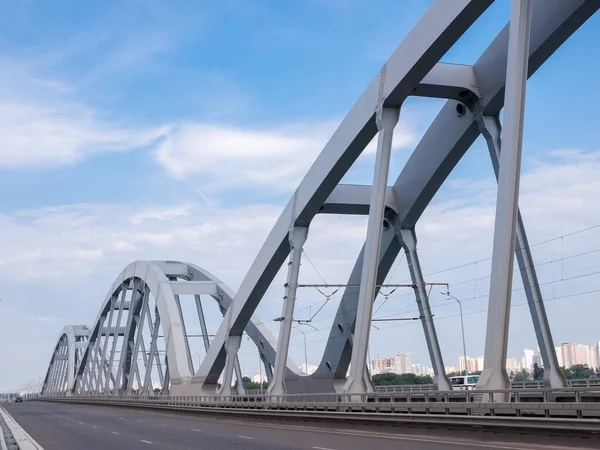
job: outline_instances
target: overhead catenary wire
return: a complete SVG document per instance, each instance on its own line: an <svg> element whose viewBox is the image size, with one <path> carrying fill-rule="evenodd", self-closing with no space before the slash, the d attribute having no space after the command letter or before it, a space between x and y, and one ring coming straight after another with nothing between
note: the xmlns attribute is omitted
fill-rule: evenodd
<svg viewBox="0 0 600 450"><path fill-rule="evenodd" d="M575 275L571 277L563 277L567 273L579 272L586 269L579 269L569 272L564 272L564 261L575 258L600 252L599 248L565 256L561 251L561 257L552 259L535 264L536 267L561 262L561 271L563 275L560 281L565 282L600 274L600 271ZM529 248L556 241L560 239L564 242L564 238L600 228L600 224L598 224L560 236L548 239L529 245ZM486 258L430 273L426 276L434 275L474 265L491 260L491 258ZM600 289L573 293L562 295L553 295L552 298L545 298L545 301L557 300L565 298L575 297L600 292ZM489 276L474 277L474 279L452 283L453 287L488 279ZM410 294L400 294L393 296L388 296L381 294L383 300L376 310L377 311L387 302L389 298L396 298L412 295ZM465 302L481 298L485 298L487 295L476 296L476 290L474 289L472 298L464 299ZM326 327L307 331L307 334L316 332L329 330L331 328L327 326ZM336 316L334 315L324 316L314 322L315 324ZM468 312L464 315L479 314L488 310L482 308L481 310ZM520 303L513 303L510 308L524 306L529 303L527 301ZM555 283L556 279L551 281L539 282L538 285L543 286ZM449 315L445 316L436 316L436 320L441 320L457 316L455 315ZM325 302L316 302L310 306L321 304L322 306L334 297L332 294ZM324 283L326 282L312 262L313 261L309 261ZM399 324L388 327L381 327L381 330L405 325ZM513 292L524 290L524 287L513 288ZM394 270L399 267L399 261L403 258L399 258ZM516 268L513 272L517 272L525 268ZM446 304L441 304L434 307L440 307L447 306ZM600 266L588 266L587 269L595 268ZM346 310L346 313L352 313L352 310ZM306 307L301 310L310 308Z"/></svg>

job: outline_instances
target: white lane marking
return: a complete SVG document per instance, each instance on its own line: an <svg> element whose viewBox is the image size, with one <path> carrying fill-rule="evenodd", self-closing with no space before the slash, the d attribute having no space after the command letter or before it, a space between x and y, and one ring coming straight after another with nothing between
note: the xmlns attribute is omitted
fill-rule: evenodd
<svg viewBox="0 0 600 450"><path fill-rule="evenodd" d="M162 427L167 427L167 425L165 424L161 424Z"/></svg>
<svg viewBox="0 0 600 450"><path fill-rule="evenodd" d="M113 431L112 434L118 435L121 433Z"/></svg>
<svg viewBox="0 0 600 450"><path fill-rule="evenodd" d="M78 422L78 424L82 425L83 423L82 422Z"/></svg>
<svg viewBox="0 0 600 450"><path fill-rule="evenodd" d="M53 413L52 415L54 416L57 415Z"/></svg>
<svg viewBox="0 0 600 450"><path fill-rule="evenodd" d="M202 430L193 428L192 427L191 431L200 432L202 432Z"/></svg>
<svg viewBox="0 0 600 450"><path fill-rule="evenodd" d="M94 429L98 429L98 427L97 426L93 426Z"/></svg>
<svg viewBox="0 0 600 450"><path fill-rule="evenodd" d="M148 444L152 444L152 442L150 441L145 440L141 440L141 442Z"/></svg>
<svg viewBox="0 0 600 450"><path fill-rule="evenodd" d="M240 435L238 436L237 437L245 439L249 439L251 440L255 438L252 437Z"/></svg>
<svg viewBox="0 0 600 450"><path fill-rule="evenodd" d="M322 447L316 446L311 447L314 449L321 450L334 450L334 449Z"/></svg>
<svg viewBox="0 0 600 450"><path fill-rule="evenodd" d="M122 420L123 420L123 417L117 417Z"/></svg>
<svg viewBox="0 0 600 450"><path fill-rule="evenodd" d="M73 420L71 418L67 418L68 422L69 421Z"/></svg>
<svg viewBox="0 0 600 450"><path fill-rule="evenodd" d="M556 447L547 445L540 447L536 447L528 446L524 447L520 446L514 446L508 443L506 444L499 442L477 443L460 440L449 440L437 439L425 436L394 435L386 434L355 431L336 429L322 429L303 426L287 425L273 425L253 423L251 426L267 428L281 428L300 431L307 431L319 433L374 438L414 442L423 442L443 444L460 445L467 447L471 447L506 450L530 450L534 448L545 449L549 450ZM220 423L231 423L240 424L241 421L222 419ZM582 447L570 447L570 450L587 450Z"/></svg>
<svg viewBox="0 0 600 450"><path fill-rule="evenodd" d="M142 420L137 420L138 423L142 423Z"/></svg>

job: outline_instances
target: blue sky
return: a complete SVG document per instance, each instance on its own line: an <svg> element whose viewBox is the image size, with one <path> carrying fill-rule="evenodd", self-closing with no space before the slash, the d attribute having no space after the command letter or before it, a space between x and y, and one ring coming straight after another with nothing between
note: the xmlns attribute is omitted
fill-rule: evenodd
<svg viewBox="0 0 600 450"><path fill-rule="evenodd" d="M79 3L65 0L19 0L0 3L0 230L0 280L2 317L21 317L24 326L5 325L0 332L0 341L16 334L24 341L1 357L18 360L14 374L0 376L0 389L14 386L21 378L42 373L57 334L65 323L92 323L104 294L122 267L137 258L183 259L202 265L235 288L299 180L356 99L432 1L297 0L288 2L227 0L215 2L132 0ZM594 172L600 165L600 150L594 126L599 95L600 65L593 55L600 36L600 16L591 18L528 83L522 207L530 224L530 241L537 242L600 223L600 215L589 207L600 191ZM423 219L422 260L427 273L486 258L491 254L494 182L486 150L478 140L438 195ZM342 283L364 236L364 219L318 218L306 248L319 269L331 279ZM410 98L402 110L390 177L394 179L443 101ZM509 18L509 0L497 0L442 61L472 64ZM550 308L551 319L572 318L561 323L556 339L591 343L600 338L591 319L579 318L559 299ZM405 336L422 331L409 325L372 337L380 355L414 350L417 362L428 363L424 343L409 343ZM521 348L535 345L526 313L515 314L510 353L520 356ZM483 302L476 300L468 318L474 355L483 352ZM346 178L347 182L370 183L373 160L371 153L362 156ZM440 320L440 335L446 340L448 365L461 351L455 339L455 323ZM265 317L278 316L281 283L273 287L258 312ZM564 257L566 250L548 244L537 256L545 260ZM475 264L462 272L443 276L449 281L473 281ZM570 237L573 251L598 237L584 234ZM300 308L320 300L313 294L298 299ZM340 224L347 232L332 237L330 224ZM400 311L397 303L381 310L392 315ZM475 224L469 234L463 228L468 217ZM600 312L591 297L579 300ZM313 333L315 346L323 346L322 335ZM484 281L468 289L486 291ZM399 264L397 277L406 277L405 267ZM323 252L323 242L339 246ZM296 341L291 354L301 360ZM581 263L586 268L599 262L591 259ZM439 317L447 315L441 298ZM454 239L440 239L438 229ZM329 258L332 250L340 253L338 259Z"/></svg>

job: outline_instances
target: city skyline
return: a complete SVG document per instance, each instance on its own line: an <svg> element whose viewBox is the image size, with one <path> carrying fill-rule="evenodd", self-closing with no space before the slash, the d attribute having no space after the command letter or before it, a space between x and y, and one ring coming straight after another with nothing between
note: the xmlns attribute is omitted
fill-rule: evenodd
<svg viewBox="0 0 600 450"><path fill-rule="evenodd" d="M600 352L600 340L593 345L577 344L568 341L555 348L560 368L567 368L577 365L583 365L595 370L600 369L598 356ZM384 373L411 373L419 375L433 375L433 368L427 365L412 364L410 353L398 352L395 356L387 357L377 357L370 360L370 368L372 375ZM520 358L513 356L507 356L506 364L508 374L524 370L531 372L536 364L543 368L542 358L538 349L523 348L523 354ZM464 372L467 366L469 373L482 372L484 365L484 355L473 357L466 354L467 365L463 354L458 357L457 366L445 366L445 374Z"/></svg>

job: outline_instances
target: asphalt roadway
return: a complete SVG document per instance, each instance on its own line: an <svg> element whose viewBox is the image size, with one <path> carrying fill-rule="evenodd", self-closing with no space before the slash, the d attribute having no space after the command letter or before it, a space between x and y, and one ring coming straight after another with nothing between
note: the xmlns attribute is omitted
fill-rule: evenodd
<svg viewBox="0 0 600 450"><path fill-rule="evenodd" d="M231 449L268 450L292 449L305 450L419 450L500 449L507 450L600 448L600 440L493 433L424 429L349 426L295 422L271 422L262 420L221 418L210 415L195 415L143 409L33 401L15 404L1 404L24 429L46 450L149 450L154 449L177 450L227 450Z"/></svg>

